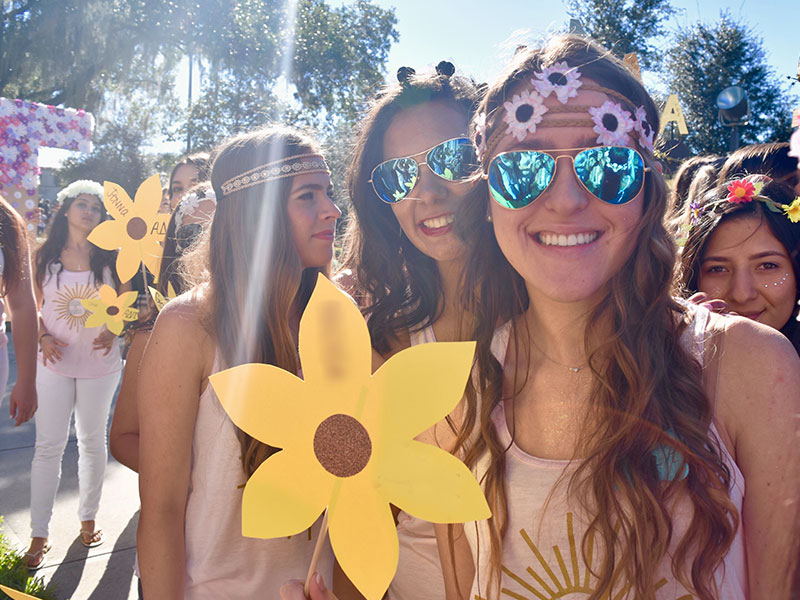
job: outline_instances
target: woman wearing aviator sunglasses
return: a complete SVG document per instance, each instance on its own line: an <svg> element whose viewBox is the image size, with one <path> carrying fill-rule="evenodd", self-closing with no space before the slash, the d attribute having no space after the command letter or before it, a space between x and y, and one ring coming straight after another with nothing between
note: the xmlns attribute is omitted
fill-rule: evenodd
<svg viewBox="0 0 800 600"><path fill-rule="evenodd" d="M789 550L797 525L800 463L796 441L800 363L788 342L758 324L742 319L725 318L675 301L670 295L675 249L663 223L668 194L653 160L652 143L659 112L639 81L606 51L579 36L553 38L544 48L520 52L500 80L489 89L474 124L487 195L470 199L464 223L471 250L464 283L477 321L479 379L475 382L481 401L481 437L464 454L485 488L494 516L488 521L463 525L467 540L463 543L459 527L442 527L443 546L453 549L441 562L452 575L465 560L474 567L475 576L458 577L449 595L473 598L583 596L591 598L786 598L783 586L792 558Z"/></svg>
<svg viewBox="0 0 800 600"><path fill-rule="evenodd" d="M478 99L478 90L471 81L453 74L453 64L441 62L435 74L417 76L410 68L400 68L398 82L381 92L362 124L347 182L354 209L347 231L343 267L337 279L359 302L366 314L374 348L385 358L411 345L434 341L452 341L460 338L459 321L463 314L458 283L466 250L453 228L454 216L467 194L476 187L466 179L475 167L475 152L468 136L469 122ZM399 511L397 517L400 555L397 574L388 592L391 599L442 599L444 588L433 526ZM453 445L454 433L444 421L420 437L426 441L448 447Z"/></svg>

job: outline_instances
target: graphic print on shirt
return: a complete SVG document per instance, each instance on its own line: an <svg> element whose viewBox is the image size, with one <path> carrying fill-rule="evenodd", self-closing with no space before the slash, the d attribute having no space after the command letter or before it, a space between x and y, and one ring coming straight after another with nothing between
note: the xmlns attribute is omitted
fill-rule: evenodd
<svg viewBox="0 0 800 600"><path fill-rule="evenodd" d="M596 591L597 580L591 573L594 544L593 535L589 534L585 560L577 544L573 526L573 512L566 512L566 526L569 548L562 549L557 545L552 547L555 560L548 561L524 528L518 532L532 553L532 561L523 574L516 573L502 565L503 579L502 596L519 600L583 600ZM613 591L602 596L602 600L628 600L632 585L628 582L621 586L616 583L612 587ZM667 578L662 578L655 585L656 591L667 584ZM691 594L676 596L674 600L694 600ZM487 600L477 594L473 600Z"/></svg>
<svg viewBox="0 0 800 600"><path fill-rule="evenodd" d="M81 300L99 297L94 285L76 283L74 286L66 286L57 292L53 301L57 318L61 320L67 321L71 329L80 330L84 325L90 313L83 307Z"/></svg>

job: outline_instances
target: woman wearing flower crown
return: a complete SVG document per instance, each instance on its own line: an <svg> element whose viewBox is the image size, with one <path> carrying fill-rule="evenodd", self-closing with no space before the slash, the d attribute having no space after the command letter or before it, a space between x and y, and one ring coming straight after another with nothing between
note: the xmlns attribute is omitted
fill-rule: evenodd
<svg viewBox="0 0 800 600"><path fill-rule="evenodd" d="M141 506L137 547L145 598L235 598L276 597L286 579L306 576L320 525L317 521L310 536L265 540L242 537L242 491L247 478L276 450L260 443L235 428L208 383L208 376L222 369L249 362L269 363L298 374L297 339L299 321L319 272L327 270L332 259L335 223L341 212L332 202L329 172L315 142L293 130L273 127L228 139L217 150L210 178L218 203L206 244L207 282L169 303L160 313L141 362L138 391L140 431L139 463ZM333 556L328 545L318 565L320 575L331 582Z"/></svg>
<svg viewBox="0 0 800 600"><path fill-rule="evenodd" d="M789 186L764 176L749 176L745 178L731 180L709 192L688 208L680 224L688 230L681 256L679 277L682 290L689 295L699 291L704 295L693 299L718 299L724 301L726 310L757 321L781 331L800 352L800 326L796 320L797 314L800 237L800 200Z"/></svg>
<svg viewBox="0 0 800 600"><path fill-rule="evenodd" d="M95 181L79 180L64 188L56 197L60 207L54 216L48 236L36 253L34 282L37 301L40 309L39 330L39 364L36 381L39 405L36 415L36 442L31 472L31 515L32 541L25 559L31 569L42 568L49 547L48 543L49 523L60 479L61 463L68 436L71 417L74 411L78 446L80 540L85 547L95 547L103 542L102 532L95 527L107 459L106 430L112 397L119 380L122 363L116 336L105 328L85 327L89 314L82 301L99 297L98 290L103 283L119 289L114 263L117 253L96 248L87 239L90 232L108 216L103 205L103 186Z"/></svg>
<svg viewBox="0 0 800 600"><path fill-rule="evenodd" d="M453 220L466 194L475 188L467 179L475 166L475 149L468 136L469 124L480 94L472 80L454 74L454 66L444 61L437 65L435 73L418 75L407 66L398 70L398 82L387 87L377 96L360 129L349 173L349 191L355 213L347 229L343 270L336 280L362 304L375 349L385 358L409 346L429 342L465 339L459 328L462 317L468 329L472 324L463 312L459 285L466 249L454 230ZM388 592L391 599L438 600L444 596L444 585L433 526L400 511L396 516L400 547L398 570ZM454 432L445 420L421 435L421 439L448 448L454 444Z"/></svg>
<svg viewBox="0 0 800 600"><path fill-rule="evenodd" d="M458 526L448 542L456 557L441 560L449 571L465 557L476 571L448 592L462 598L534 597L643 598L784 598L785 575L790 568L790 544L797 534L800 461L796 442L800 361L785 338L750 320L722 317L675 301L670 295L675 246L662 223L667 207L667 191L652 154L653 132L658 130L658 110L640 82L610 53L576 35L551 39L543 48L521 51L485 96L476 123L485 124L485 145L481 149L481 170L488 195L470 200L464 220L470 252L465 282L477 319L481 438L465 455L483 483L494 516L488 521L463 525L468 543L460 543Z"/></svg>
<svg viewBox="0 0 800 600"><path fill-rule="evenodd" d="M12 330L17 368L17 379L9 399L9 413L16 427L29 420L37 410L37 397L35 385L36 369L36 349L37 313L33 290L26 229L21 217L4 198L0 196L0 270L0 325L5 325L5 308L7 304L13 318ZM9 375L8 342L4 327L0 332L0 391L4 394Z"/></svg>

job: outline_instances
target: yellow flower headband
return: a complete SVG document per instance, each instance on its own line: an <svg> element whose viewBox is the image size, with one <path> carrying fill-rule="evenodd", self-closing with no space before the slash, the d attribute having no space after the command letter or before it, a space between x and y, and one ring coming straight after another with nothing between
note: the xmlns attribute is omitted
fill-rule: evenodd
<svg viewBox="0 0 800 600"><path fill-rule="evenodd" d="M316 173L324 173L331 174L323 156L315 153L308 153L291 156L256 167L224 182L221 187L223 194L227 196L236 191L272 181L301 174Z"/></svg>

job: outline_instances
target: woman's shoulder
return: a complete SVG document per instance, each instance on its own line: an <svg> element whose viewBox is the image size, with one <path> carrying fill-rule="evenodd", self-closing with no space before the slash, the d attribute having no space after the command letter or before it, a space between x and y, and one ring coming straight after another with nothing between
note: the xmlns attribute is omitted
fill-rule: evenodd
<svg viewBox="0 0 800 600"><path fill-rule="evenodd" d="M176 340L183 344L190 342L205 341L211 337L208 330L209 314L210 310L208 294L205 289L195 288L172 299L164 306L157 316L153 329L153 335L160 334L161 338L167 333L180 335Z"/></svg>

